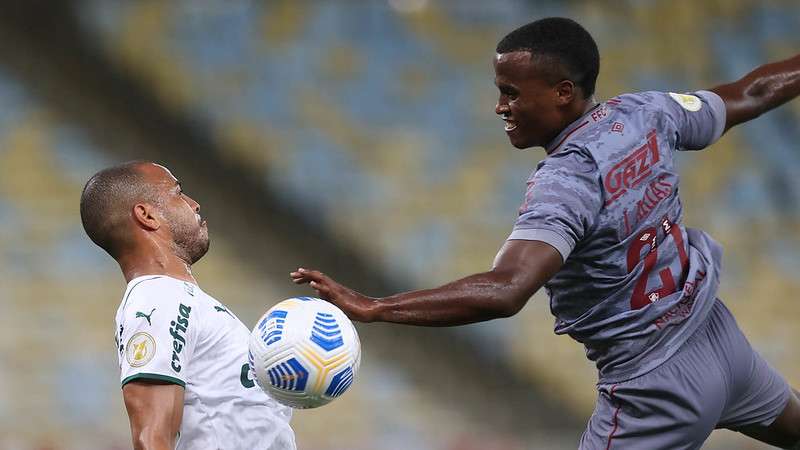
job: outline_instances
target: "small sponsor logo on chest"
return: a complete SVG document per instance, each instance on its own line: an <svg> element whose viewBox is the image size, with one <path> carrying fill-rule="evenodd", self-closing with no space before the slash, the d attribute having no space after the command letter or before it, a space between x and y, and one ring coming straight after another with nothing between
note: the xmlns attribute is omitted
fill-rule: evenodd
<svg viewBox="0 0 800 450"><path fill-rule="evenodd" d="M189 318L192 308L181 303L179 306L178 315L175 320L170 322L170 334L173 338L173 349L171 367L176 372L180 372L182 369L180 358L180 354L185 346L186 344L185 336L189 326Z"/></svg>
<svg viewBox="0 0 800 450"><path fill-rule="evenodd" d="M638 148L633 152L611 168L607 173L604 179L604 187L609 196L605 206L607 206L631 189L636 187L650 175L653 174L651 168L659 162L659 154L655 130L647 134L647 143Z"/></svg>

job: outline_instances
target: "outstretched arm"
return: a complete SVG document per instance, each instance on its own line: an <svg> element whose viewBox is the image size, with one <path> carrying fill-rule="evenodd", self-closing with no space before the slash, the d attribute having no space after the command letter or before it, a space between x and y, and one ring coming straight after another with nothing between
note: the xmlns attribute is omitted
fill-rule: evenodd
<svg viewBox="0 0 800 450"><path fill-rule="evenodd" d="M563 263L560 253L548 244L538 241L508 240L499 252L493 269L487 272L472 275L437 288L403 293L383 298L367 297L336 282L326 275L314 270L299 269L289 275L296 284L308 283L316 290L319 297L329 301L343 310L351 319L364 322L381 321L426 326L451 326L484 321L516 314L536 291L559 270Z"/></svg>
<svg viewBox="0 0 800 450"><path fill-rule="evenodd" d="M770 110L779 106L800 95L800 54L791 58L781 61L760 66L736 82L715 87L711 90L720 96L725 103L727 115L725 131L734 126L753 119Z"/></svg>

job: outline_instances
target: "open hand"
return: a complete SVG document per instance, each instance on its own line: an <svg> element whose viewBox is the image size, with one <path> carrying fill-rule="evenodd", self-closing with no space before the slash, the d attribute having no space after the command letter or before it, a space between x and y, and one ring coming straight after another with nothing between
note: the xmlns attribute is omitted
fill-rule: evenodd
<svg viewBox="0 0 800 450"><path fill-rule="evenodd" d="M377 303L374 298L367 297L353 290L342 285L323 273L315 270L311 270L300 268L289 274L295 284L307 284L316 291L318 297L322 299L330 302L338 307L352 320L363 322L371 322L375 320L375 311Z"/></svg>

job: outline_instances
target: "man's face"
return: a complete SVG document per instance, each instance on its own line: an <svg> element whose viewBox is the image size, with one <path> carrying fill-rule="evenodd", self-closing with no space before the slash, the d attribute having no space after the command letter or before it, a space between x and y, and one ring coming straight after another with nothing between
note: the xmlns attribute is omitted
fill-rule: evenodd
<svg viewBox="0 0 800 450"><path fill-rule="evenodd" d="M171 234L176 255L191 265L203 257L208 250L210 242L206 221L200 216L200 208L199 204L183 192L179 181L165 167L155 164L147 164L141 169L146 178L155 189L159 200L158 208L162 214L168 230Z"/></svg>
<svg viewBox="0 0 800 450"><path fill-rule="evenodd" d="M560 99L556 87L548 82L537 67L537 59L532 59L530 52L524 51L495 54L493 62L495 73L495 84L500 92L495 112L505 121L505 130L513 146L520 149L538 146L544 146L558 135L563 128L562 114L558 107Z"/></svg>

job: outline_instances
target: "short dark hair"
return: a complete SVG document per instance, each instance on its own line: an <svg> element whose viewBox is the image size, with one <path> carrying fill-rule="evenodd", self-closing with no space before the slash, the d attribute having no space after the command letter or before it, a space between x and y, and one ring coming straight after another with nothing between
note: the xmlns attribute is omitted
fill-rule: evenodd
<svg viewBox="0 0 800 450"><path fill-rule="evenodd" d="M136 202L157 200L152 190L138 169L146 161L132 161L101 170L88 180L82 192L80 200L80 214L85 232L93 242L117 259L128 237L125 222Z"/></svg>
<svg viewBox="0 0 800 450"><path fill-rule="evenodd" d="M498 44L496 50L499 54L520 51L529 51L533 57L551 58L557 64L552 64L553 72L547 74L556 82L567 78L581 88L585 99L594 94L596 81L599 71L599 54L597 46L590 33L579 24L571 19L558 17L551 17L538 20L527 24L514 30L505 36Z"/></svg>

